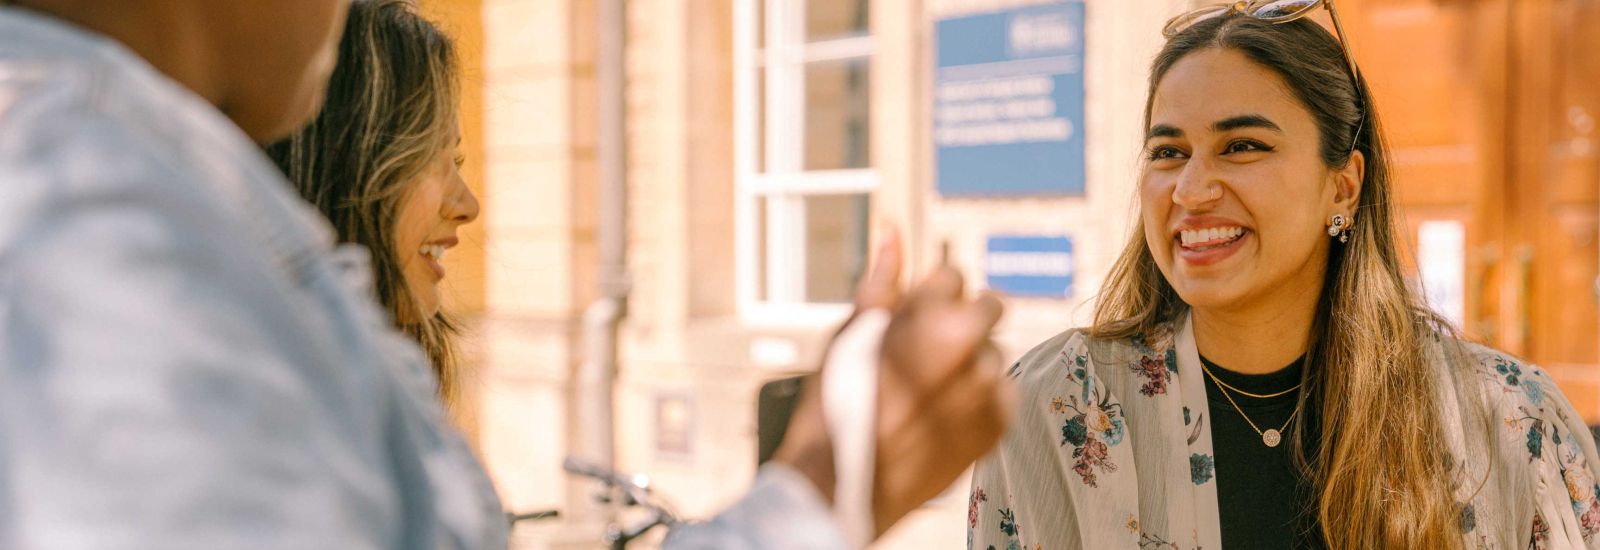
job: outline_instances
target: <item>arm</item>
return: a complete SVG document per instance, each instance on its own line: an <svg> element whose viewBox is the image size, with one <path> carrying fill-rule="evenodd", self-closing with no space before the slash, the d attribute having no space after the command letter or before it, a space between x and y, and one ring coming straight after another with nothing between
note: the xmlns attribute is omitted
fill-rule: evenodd
<svg viewBox="0 0 1600 550"><path fill-rule="evenodd" d="M1509 438L1510 443L1526 448L1517 450L1535 455L1529 466L1537 468L1535 490L1535 516L1528 533L1531 548L1583 548L1600 549L1600 469L1592 434L1580 416L1546 373L1538 367L1526 364L1530 376L1518 381L1522 391L1516 402L1524 405L1516 412L1535 412L1533 422L1526 422L1529 436L1522 438ZM1505 358L1507 365L1515 364L1514 360Z"/></svg>

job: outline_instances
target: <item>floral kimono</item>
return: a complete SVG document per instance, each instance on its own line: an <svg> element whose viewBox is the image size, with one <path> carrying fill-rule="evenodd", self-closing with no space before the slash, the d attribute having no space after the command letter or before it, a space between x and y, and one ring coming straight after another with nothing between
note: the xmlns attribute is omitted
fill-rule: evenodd
<svg viewBox="0 0 1600 550"><path fill-rule="evenodd" d="M973 479L968 522L968 547L981 550L1168 549L1214 549L1221 548L1215 467L1205 387L1189 322L1185 319L1136 340L1110 341L1092 338L1080 330L1067 331L1030 351L1009 372L1022 389L1021 414L994 454L980 462ZM1538 368L1482 346L1433 340L1429 352L1441 392L1442 422L1456 465L1456 497L1462 508L1460 525L1467 548L1600 548L1600 504L1596 465L1600 464L1590 432L1548 375Z"/></svg>

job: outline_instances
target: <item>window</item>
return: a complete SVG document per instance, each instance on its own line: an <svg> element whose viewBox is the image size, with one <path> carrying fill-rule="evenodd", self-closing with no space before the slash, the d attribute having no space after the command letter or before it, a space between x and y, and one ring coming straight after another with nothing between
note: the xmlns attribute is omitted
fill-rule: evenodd
<svg viewBox="0 0 1600 550"><path fill-rule="evenodd" d="M868 0L736 0L735 25L736 56L735 103L739 289L742 312L779 312L786 316L836 312L851 300L857 279L867 266L870 193L878 183L870 164L870 110L869 75L873 45L868 26Z"/></svg>

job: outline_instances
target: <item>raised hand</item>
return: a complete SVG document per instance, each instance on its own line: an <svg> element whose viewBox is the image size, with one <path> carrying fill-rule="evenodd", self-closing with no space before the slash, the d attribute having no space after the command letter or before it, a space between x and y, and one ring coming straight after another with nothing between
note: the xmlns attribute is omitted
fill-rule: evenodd
<svg viewBox="0 0 1600 550"><path fill-rule="evenodd" d="M965 299L963 278L955 268L942 265L907 294L899 289L903 250L897 235L892 233L880 247L876 265L857 290L857 313L879 309L893 313L879 345L877 412L872 504L876 536L948 486L974 461L990 451L1008 425L1015 389L1001 376L1002 359L989 334L1002 315L1001 301L988 293L971 300ZM830 502L835 484L832 449L826 428L818 383L809 384L775 460L787 463L810 478ZM830 366L824 365L820 376L829 377Z"/></svg>

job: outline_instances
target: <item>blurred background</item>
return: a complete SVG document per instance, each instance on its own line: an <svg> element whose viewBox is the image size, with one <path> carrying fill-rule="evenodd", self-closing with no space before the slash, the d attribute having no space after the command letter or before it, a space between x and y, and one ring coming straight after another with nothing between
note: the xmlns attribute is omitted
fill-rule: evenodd
<svg viewBox="0 0 1600 550"><path fill-rule="evenodd" d="M420 0L426 10L459 38L467 67L464 129L468 177L485 209L449 258L449 308L467 319L472 368L454 412L490 467L508 506L515 510L562 509L565 519L520 525L517 548L592 548L599 533L595 516L583 514L593 487L567 480L560 463L567 454L596 456L622 470L647 474L685 517L706 517L743 492L757 467L757 393L764 383L813 370L826 337L845 318L851 289L885 223L901 228L914 270L926 271L946 244L974 288L994 288L1013 296L998 337L1012 357L1061 330L1089 322L1095 292L1132 226L1148 62L1161 44L1160 28L1173 14L1211 3L1180 0L629 0L603 17L603 0ZM1544 365L1590 423L1600 422L1600 285L1600 0L1338 0L1357 61L1372 84L1393 148L1409 265L1433 305L1474 337ZM879 548L964 548L965 489L929 503L881 541Z"/></svg>

